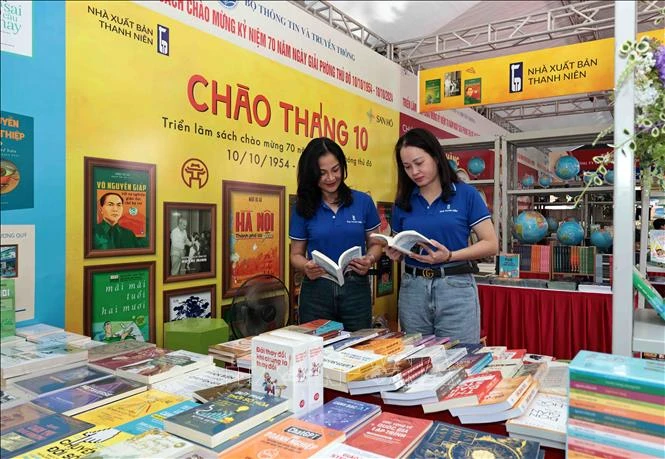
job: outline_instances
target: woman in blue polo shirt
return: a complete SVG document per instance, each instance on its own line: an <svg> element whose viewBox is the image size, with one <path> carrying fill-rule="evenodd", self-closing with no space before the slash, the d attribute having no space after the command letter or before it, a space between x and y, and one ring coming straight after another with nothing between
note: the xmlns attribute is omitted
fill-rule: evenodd
<svg viewBox="0 0 665 459"><path fill-rule="evenodd" d="M291 240L290 260L294 268L305 273L299 297L299 315L301 324L316 319L335 320L344 324L345 330L353 331L371 326L372 317L370 284L367 275L368 270L381 254L382 249L380 244L369 242L368 235L379 226L380 222L376 206L369 195L349 188L344 181L347 176L347 165L345 156L340 146L329 138L317 138L310 141L300 156L298 167L298 184L296 205L291 214L289 236ZM311 259L310 253L315 249L336 262L343 252L355 246L361 247L363 256L352 260L350 264L351 270L345 277L343 286L323 277L327 273Z"/></svg>
<svg viewBox="0 0 665 459"><path fill-rule="evenodd" d="M498 244L490 214L480 195L474 187L460 181L443 154L440 144L434 135L427 130L415 128L401 136L395 147L396 160L398 171L398 186L392 216L392 228L395 233L405 230L416 230L431 240L431 246L424 245L406 258L399 294L399 316L402 329L408 333L418 332L450 337L464 343L478 343L480 336L480 306L471 261L497 254ZM401 260L404 254L386 247L386 253L391 259ZM470 231L476 234L478 242L469 246Z"/></svg>

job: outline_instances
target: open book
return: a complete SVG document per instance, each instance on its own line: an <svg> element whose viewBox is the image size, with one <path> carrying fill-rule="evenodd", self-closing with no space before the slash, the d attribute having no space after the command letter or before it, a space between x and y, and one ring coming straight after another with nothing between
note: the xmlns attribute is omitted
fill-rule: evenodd
<svg viewBox="0 0 665 459"><path fill-rule="evenodd" d="M362 251L359 246L355 246L348 249L341 254L337 262L334 261L321 252L314 250L311 253L312 259L329 274L323 276L337 283L341 286L344 284L344 273L349 269L348 266L353 259L362 257Z"/></svg>
<svg viewBox="0 0 665 459"><path fill-rule="evenodd" d="M369 236L386 242L388 246L406 254L411 254L411 248L418 243L431 244L430 240L415 230L405 230L391 237L378 233L373 233Z"/></svg>

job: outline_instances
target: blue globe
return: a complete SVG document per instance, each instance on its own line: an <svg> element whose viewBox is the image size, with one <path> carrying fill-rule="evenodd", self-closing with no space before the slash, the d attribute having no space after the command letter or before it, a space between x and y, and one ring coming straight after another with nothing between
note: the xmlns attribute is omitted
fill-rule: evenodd
<svg viewBox="0 0 665 459"><path fill-rule="evenodd" d="M614 171L612 170L608 170L604 177L605 182L610 185L614 183Z"/></svg>
<svg viewBox="0 0 665 459"><path fill-rule="evenodd" d="M478 157L474 157L469 160L467 167L470 174L474 176L477 176L483 173L486 167L485 162L482 158Z"/></svg>
<svg viewBox="0 0 665 459"><path fill-rule="evenodd" d="M547 217L546 219L548 226L548 230L550 233L555 232L558 228L558 221L552 217Z"/></svg>
<svg viewBox="0 0 665 459"><path fill-rule="evenodd" d="M451 159L448 160L448 161L452 169L456 172L458 168L457 163L457 162Z"/></svg>
<svg viewBox="0 0 665 459"><path fill-rule="evenodd" d="M548 223L543 215L536 211L522 211L515 219L514 230L514 234L521 243L537 243L547 235L548 229Z"/></svg>
<svg viewBox="0 0 665 459"><path fill-rule="evenodd" d="M521 178L521 182L524 188L530 188L534 185L535 181L533 176L529 174L526 175Z"/></svg>
<svg viewBox="0 0 665 459"><path fill-rule="evenodd" d="M562 244L567 245L579 245L582 241L584 237L584 231L581 225L576 221L571 220L562 223L559 227L557 231L557 238Z"/></svg>
<svg viewBox="0 0 665 459"><path fill-rule="evenodd" d="M555 167L555 172L557 176L563 180L569 180L577 176L580 170L580 166L579 162L575 157L571 156L561 156L557 161Z"/></svg>
<svg viewBox="0 0 665 459"><path fill-rule="evenodd" d="M585 185L589 183L591 181L592 177L592 173L590 172L584 172L583 175L583 181Z"/></svg>
<svg viewBox="0 0 665 459"><path fill-rule="evenodd" d="M539 178L538 183L544 188L548 188L550 185L551 187L552 179L549 175L541 175Z"/></svg>
<svg viewBox="0 0 665 459"><path fill-rule="evenodd" d="M590 238L591 244L595 246L599 249L603 251L607 250L611 247L613 243L613 239L612 235L608 230L604 229L600 229L592 232Z"/></svg>

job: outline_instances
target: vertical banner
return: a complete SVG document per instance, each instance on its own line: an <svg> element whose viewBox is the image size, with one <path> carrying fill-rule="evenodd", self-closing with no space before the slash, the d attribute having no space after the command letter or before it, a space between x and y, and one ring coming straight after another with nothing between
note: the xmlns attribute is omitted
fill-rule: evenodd
<svg viewBox="0 0 665 459"><path fill-rule="evenodd" d="M9 112L1 111L0 146L0 210L34 208L34 121L32 117Z"/></svg>
<svg viewBox="0 0 665 459"><path fill-rule="evenodd" d="M0 35L1 51L13 53L30 57L32 56L32 1L2 0L0 14L0 24L1 22Z"/></svg>

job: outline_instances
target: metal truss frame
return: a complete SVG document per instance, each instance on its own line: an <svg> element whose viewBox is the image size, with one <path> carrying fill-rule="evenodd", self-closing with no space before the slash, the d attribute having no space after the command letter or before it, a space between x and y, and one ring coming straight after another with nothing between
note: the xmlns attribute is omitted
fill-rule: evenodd
<svg viewBox="0 0 665 459"><path fill-rule="evenodd" d="M604 111L612 111L608 93L604 92L592 93L584 95L576 95L560 99L508 105L485 107L482 114L489 119L494 115L498 116L505 121L549 117L566 115L599 112Z"/></svg>

